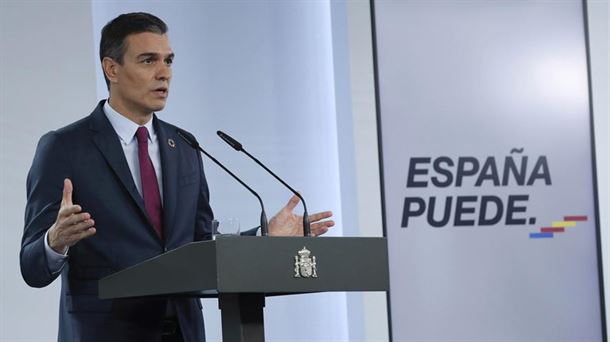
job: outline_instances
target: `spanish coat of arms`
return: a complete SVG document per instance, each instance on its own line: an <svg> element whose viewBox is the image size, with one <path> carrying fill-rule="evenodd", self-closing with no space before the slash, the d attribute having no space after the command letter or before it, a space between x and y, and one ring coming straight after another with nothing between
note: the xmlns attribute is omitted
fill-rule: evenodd
<svg viewBox="0 0 610 342"><path fill-rule="evenodd" d="M311 252L304 247L294 256L294 278L317 278L316 257L314 256L310 256Z"/></svg>

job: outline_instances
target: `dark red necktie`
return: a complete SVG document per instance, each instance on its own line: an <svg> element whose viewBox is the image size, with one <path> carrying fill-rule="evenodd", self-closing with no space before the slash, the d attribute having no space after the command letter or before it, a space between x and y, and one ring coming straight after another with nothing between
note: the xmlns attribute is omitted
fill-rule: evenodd
<svg viewBox="0 0 610 342"><path fill-rule="evenodd" d="M142 190L142 194L144 201L146 210L159 237L163 239L162 228L162 208L159 188L154 167L148 153L148 131L146 127L139 127L136 133L136 135L138 142L138 153Z"/></svg>

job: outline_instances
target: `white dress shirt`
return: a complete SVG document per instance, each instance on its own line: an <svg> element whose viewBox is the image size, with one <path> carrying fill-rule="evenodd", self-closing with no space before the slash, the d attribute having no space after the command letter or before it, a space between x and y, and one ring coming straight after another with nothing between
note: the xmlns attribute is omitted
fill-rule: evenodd
<svg viewBox="0 0 610 342"><path fill-rule="evenodd" d="M117 112L109 105L109 101L106 101L103 108L105 114L110 123L118 136L128 165L138 192L142 195L142 189L139 164L137 139L135 135L137 130L140 126ZM154 129L152 119L142 126L146 127L149 133L148 150L149 155L154 167L161 197L163 201L163 190L161 162L158 137ZM47 264L51 273L55 273L60 272L64 265L67 258L67 251L63 254L55 252L48 244L48 229L44 238L45 249L47 258ZM82 209L86 211L87 207Z"/></svg>

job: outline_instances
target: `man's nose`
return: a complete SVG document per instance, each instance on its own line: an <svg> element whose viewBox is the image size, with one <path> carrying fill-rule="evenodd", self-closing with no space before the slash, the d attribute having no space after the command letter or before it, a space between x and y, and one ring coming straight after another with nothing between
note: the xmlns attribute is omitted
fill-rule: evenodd
<svg viewBox="0 0 610 342"><path fill-rule="evenodd" d="M171 66L165 63L161 63L159 68L158 69L156 74L156 78L159 80L168 80L171 78L172 74Z"/></svg>

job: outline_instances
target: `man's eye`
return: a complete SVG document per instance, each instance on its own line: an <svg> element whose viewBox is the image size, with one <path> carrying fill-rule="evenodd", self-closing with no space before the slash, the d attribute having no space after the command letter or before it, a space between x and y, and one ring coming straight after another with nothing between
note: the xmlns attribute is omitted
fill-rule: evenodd
<svg viewBox="0 0 610 342"><path fill-rule="evenodd" d="M144 62L142 63L147 64L153 64L154 61L151 59L146 59L142 61Z"/></svg>
<svg viewBox="0 0 610 342"><path fill-rule="evenodd" d="M173 59L166 59L165 62L167 65L172 65L173 63Z"/></svg>

